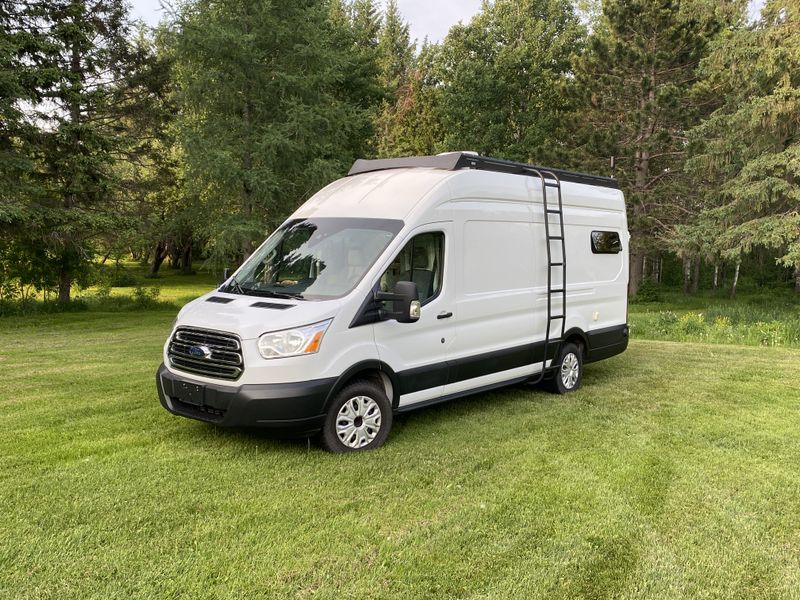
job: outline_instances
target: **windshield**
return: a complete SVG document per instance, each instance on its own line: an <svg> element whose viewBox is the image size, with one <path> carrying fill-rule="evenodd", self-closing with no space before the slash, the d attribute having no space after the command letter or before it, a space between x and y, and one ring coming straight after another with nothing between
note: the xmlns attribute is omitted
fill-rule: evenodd
<svg viewBox="0 0 800 600"><path fill-rule="evenodd" d="M259 296L286 297L317 300L338 298L350 292L364 276L402 227L403 221L383 219L319 218L289 221L279 229L250 257L224 291Z"/></svg>

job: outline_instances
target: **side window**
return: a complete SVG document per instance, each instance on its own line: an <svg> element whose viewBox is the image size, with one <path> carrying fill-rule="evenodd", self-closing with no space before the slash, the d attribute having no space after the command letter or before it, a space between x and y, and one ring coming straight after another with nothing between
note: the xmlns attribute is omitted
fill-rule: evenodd
<svg viewBox="0 0 800 600"><path fill-rule="evenodd" d="M616 254L622 252L622 244L618 233L609 231L592 231L591 236L591 246L593 254Z"/></svg>
<svg viewBox="0 0 800 600"><path fill-rule="evenodd" d="M442 283L443 264L444 258L444 234L440 232L430 232L417 235L407 243L381 277L380 282L381 291L391 291L397 281L412 281L417 285L420 300L423 305L439 293Z"/></svg>

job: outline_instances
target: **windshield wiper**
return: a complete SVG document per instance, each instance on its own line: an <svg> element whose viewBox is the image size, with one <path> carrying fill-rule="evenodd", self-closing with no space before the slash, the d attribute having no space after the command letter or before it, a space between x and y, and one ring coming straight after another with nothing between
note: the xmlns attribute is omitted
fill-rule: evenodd
<svg viewBox="0 0 800 600"><path fill-rule="evenodd" d="M234 293L242 294L240 295L246 295L246 293L242 287L237 280L235 276L232 276L229 284L222 290L230 293L231 289Z"/></svg>

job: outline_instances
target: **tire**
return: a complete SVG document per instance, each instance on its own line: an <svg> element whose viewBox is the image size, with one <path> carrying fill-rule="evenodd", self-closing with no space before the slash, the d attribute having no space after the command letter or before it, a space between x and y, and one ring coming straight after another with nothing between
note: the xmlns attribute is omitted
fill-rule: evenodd
<svg viewBox="0 0 800 600"><path fill-rule="evenodd" d="M552 392L560 394L564 394L576 391L580 386L582 381L583 367L582 351L581 347L574 343L566 343L560 349L556 363L558 366L553 376L549 381L549 387Z"/></svg>
<svg viewBox="0 0 800 600"><path fill-rule="evenodd" d="M344 387L336 396L330 406L319 439L321 445L325 450L335 453L342 453L371 450L382 446L388 437L392 424L392 406L382 386L367 380L357 380Z"/></svg>

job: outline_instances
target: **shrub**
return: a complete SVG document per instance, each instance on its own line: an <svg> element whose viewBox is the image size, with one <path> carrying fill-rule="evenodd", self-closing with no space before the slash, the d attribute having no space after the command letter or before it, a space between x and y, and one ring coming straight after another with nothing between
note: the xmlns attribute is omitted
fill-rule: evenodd
<svg viewBox="0 0 800 600"><path fill-rule="evenodd" d="M688 312L680 317L679 322L680 330L684 333L691 336L702 336L706 334L707 330L707 326L704 317L702 313Z"/></svg>
<svg viewBox="0 0 800 600"><path fill-rule="evenodd" d="M141 285L137 285L132 294L133 303L140 308L151 308L156 306L159 304L158 299L160 295L160 288L156 287L149 288L145 288Z"/></svg>
<svg viewBox="0 0 800 600"><path fill-rule="evenodd" d="M675 313L671 311L661 311L658 315L655 321L655 326L656 330L662 333L668 333L672 332L679 319Z"/></svg>
<svg viewBox="0 0 800 600"><path fill-rule="evenodd" d="M756 323L755 326L758 332L761 345L770 346L779 346L783 344L785 335L784 324L777 321L770 321L772 322Z"/></svg>
<svg viewBox="0 0 800 600"><path fill-rule="evenodd" d="M639 303L652 303L661 301L661 292L659 284L650 278L645 278L641 283L637 292L634 298L634 302Z"/></svg>
<svg viewBox="0 0 800 600"><path fill-rule="evenodd" d="M114 287L131 287L136 286L138 282L136 277L123 269L119 269L114 272L111 279L111 285Z"/></svg>

